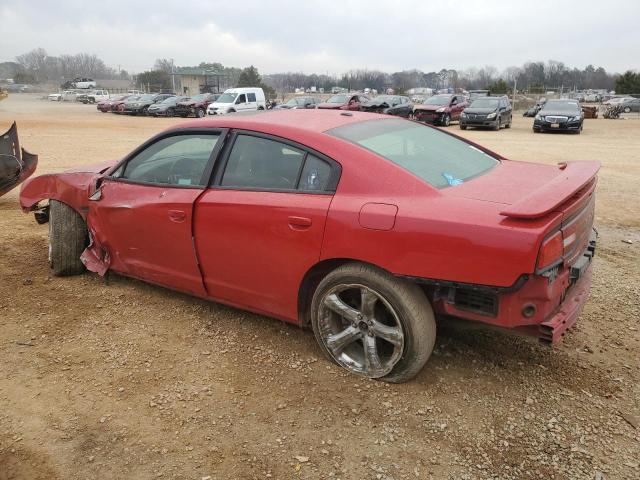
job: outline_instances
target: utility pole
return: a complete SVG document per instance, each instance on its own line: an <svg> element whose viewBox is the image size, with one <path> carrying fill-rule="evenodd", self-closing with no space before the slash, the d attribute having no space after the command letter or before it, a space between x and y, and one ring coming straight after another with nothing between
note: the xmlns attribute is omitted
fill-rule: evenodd
<svg viewBox="0 0 640 480"><path fill-rule="evenodd" d="M171 59L171 68L172 86L172 92L175 93L176 93L175 84L174 63L174 59L172 57Z"/></svg>

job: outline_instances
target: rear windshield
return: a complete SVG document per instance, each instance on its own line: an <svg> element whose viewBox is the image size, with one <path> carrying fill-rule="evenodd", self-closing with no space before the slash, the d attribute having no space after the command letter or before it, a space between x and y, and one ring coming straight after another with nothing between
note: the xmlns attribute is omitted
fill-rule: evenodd
<svg viewBox="0 0 640 480"><path fill-rule="evenodd" d="M329 130L328 134L338 137L365 148L389 160L407 170L435 187L440 188L462 184L464 181L483 174L498 164L498 160L475 147L452 136L430 127L401 119L382 119L354 123Z"/></svg>

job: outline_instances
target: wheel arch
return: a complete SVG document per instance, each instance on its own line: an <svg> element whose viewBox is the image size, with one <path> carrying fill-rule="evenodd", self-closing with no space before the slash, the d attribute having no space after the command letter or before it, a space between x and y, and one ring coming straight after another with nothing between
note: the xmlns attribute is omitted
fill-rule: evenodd
<svg viewBox="0 0 640 480"><path fill-rule="evenodd" d="M90 178L95 175L91 173L59 175L43 175L29 180L23 187L20 193L20 203L22 210L26 213L37 210L39 203L45 200L56 200L67 205L74 210L86 221L86 217L88 212L88 186Z"/></svg>
<svg viewBox="0 0 640 480"><path fill-rule="evenodd" d="M300 326L305 327L311 324L310 309L314 292L319 284L326 275L337 268L348 263L358 263L371 266L384 271L389 271L379 266L362 260L351 258L334 258L323 260L312 266L305 274L300 284L298 292L298 315Z"/></svg>

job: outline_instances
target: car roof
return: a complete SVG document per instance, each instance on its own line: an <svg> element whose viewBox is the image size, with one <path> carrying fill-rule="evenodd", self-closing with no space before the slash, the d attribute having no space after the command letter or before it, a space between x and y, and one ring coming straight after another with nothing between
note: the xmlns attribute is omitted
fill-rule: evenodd
<svg viewBox="0 0 640 480"><path fill-rule="evenodd" d="M218 116L188 122L179 125L175 128L230 128L263 131L271 131L282 128L304 132L323 133L334 128L349 124L370 120L377 120L381 118L379 114L363 112L348 112L341 110L312 110L298 109L296 110L277 110L245 114L239 113L228 116Z"/></svg>

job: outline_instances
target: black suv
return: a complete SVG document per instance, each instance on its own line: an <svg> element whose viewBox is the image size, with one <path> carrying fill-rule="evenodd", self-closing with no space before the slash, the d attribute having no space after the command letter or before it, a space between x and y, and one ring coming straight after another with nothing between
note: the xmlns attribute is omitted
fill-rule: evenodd
<svg viewBox="0 0 640 480"><path fill-rule="evenodd" d="M512 106L506 96L494 97L488 96L486 97L478 97L461 114L459 123L460 129L465 130L469 127L489 127L498 130L503 126L510 129L512 122Z"/></svg>

